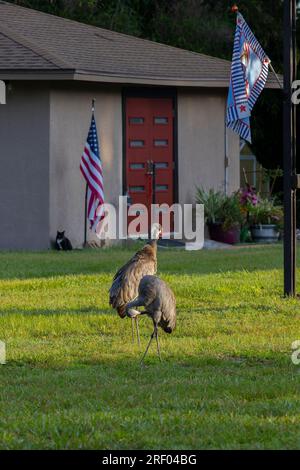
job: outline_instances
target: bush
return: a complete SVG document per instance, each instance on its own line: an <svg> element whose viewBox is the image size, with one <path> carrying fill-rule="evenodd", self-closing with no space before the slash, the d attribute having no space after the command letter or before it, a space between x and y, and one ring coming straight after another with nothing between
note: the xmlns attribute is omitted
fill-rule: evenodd
<svg viewBox="0 0 300 470"><path fill-rule="evenodd" d="M274 224L281 228L283 221L283 210L281 206L277 206L274 204L274 200L264 199L260 199L257 205L248 205L249 223L251 225L261 225Z"/></svg>
<svg viewBox="0 0 300 470"><path fill-rule="evenodd" d="M220 191L216 191L212 189L205 191L203 187L198 187L196 193L196 203L204 205L205 221L208 225L215 224L222 224L222 228L226 231L236 225L240 225L242 221L242 215L240 205L239 194L235 193L229 196Z"/></svg>

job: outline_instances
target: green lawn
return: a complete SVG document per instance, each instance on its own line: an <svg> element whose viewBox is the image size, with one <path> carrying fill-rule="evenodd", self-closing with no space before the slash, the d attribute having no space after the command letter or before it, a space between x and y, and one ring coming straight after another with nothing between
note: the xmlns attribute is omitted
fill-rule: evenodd
<svg viewBox="0 0 300 470"><path fill-rule="evenodd" d="M131 343L131 328L129 319L121 320L108 306L108 291L113 273L131 255L132 250L111 249L63 253L0 253L0 338L7 344L7 364L0 367L0 449L87 449L249 449L300 448L300 367L291 363L291 343L300 338L300 306L298 300L282 298L282 247L277 246L205 252L159 251L159 274L174 288L178 306L178 322L176 331L170 336L161 332L162 364L158 361L154 345L146 360L147 368L139 367L140 350ZM144 316L140 321L143 350L153 327L151 321Z"/></svg>

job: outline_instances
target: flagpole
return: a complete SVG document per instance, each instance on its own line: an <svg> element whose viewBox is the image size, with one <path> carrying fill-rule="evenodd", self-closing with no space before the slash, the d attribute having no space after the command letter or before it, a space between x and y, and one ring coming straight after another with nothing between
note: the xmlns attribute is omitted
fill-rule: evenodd
<svg viewBox="0 0 300 470"><path fill-rule="evenodd" d="M292 84L296 77L296 0L284 0L284 82L283 131L283 152L284 174L284 294L287 296L295 296L296 292L296 190L298 186L296 170L296 108L291 99L292 93ZM296 183L292 181L296 179Z"/></svg>
<svg viewBox="0 0 300 470"><path fill-rule="evenodd" d="M225 101L225 125L224 144L225 149L224 164L224 192L226 196L228 193L228 169L229 165L228 148L228 132L226 122L226 117L227 105Z"/></svg>
<svg viewBox="0 0 300 470"><path fill-rule="evenodd" d="M279 84L280 89L283 89L283 86L279 79L279 78L272 65L270 61L269 66L273 73L276 79L278 84Z"/></svg>
<svg viewBox="0 0 300 470"><path fill-rule="evenodd" d="M84 220L84 246L86 246L87 240L87 199L88 189L88 185L86 182L85 197L85 203Z"/></svg>

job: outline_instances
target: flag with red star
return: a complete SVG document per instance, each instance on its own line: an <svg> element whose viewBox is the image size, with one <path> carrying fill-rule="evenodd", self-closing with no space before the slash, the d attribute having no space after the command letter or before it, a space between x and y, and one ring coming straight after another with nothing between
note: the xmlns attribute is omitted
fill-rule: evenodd
<svg viewBox="0 0 300 470"><path fill-rule="evenodd" d="M240 137L251 143L251 137L250 118L252 110L267 80L270 61L263 49L255 37L241 14L237 12L237 22L234 43L233 55L231 67L231 76L227 102L226 125L240 135Z"/></svg>

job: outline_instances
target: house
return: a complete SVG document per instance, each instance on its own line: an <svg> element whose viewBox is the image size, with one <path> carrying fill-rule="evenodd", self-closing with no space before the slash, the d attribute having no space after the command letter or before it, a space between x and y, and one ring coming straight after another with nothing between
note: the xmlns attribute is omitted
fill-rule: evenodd
<svg viewBox="0 0 300 470"><path fill-rule="evenodd" d="M228 191L238 189L240 181L239 152L239 137L228 130L228 141L225 147L224 117L231 62L83 24L0 1L0 79L6 83L6 104L0 105L0 156L1 160L0 185L0 249L46 249L50 247L58 229L65 229L75 247L82 245L84 238L84 217L85 183L79 169L80 160L90 123L92 98L96 100L96 115L103 164L106 201L116 205L119 196L129 191L133 202L149 201L145 176L148 160L157 162L156 191L156 202L194 203L195 184L218 188L226 187ZM271 76L267 86L277 87L275 79Z"/></svg>

